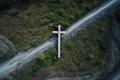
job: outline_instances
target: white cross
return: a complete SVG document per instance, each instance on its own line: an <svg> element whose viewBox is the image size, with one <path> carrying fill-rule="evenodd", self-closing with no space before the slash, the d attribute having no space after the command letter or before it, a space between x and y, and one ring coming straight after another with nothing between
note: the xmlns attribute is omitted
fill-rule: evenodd
<svg viewBox="0 0 120 80"><path fill-rule="evenodd" d="M60 42L61 38L61 34L66 33L66 31L61 31L61 27L62 26L58 25L58 31L54 31L52 32L56 34L57 32L58 36L58 58L60 58L60 48L61 40Z"/></svg>

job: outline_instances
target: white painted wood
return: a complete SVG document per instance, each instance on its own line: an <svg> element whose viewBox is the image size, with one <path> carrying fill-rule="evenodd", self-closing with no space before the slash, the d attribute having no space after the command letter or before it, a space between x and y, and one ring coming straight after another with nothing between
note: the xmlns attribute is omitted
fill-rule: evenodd
<svg viewBox="0 0 120 80"><path fill-rule="evenodd" d="M61 44L60 46L61 42L61 34L65 34L67 32L65 31L61 31L61 27L62 26L58 25L58 31L53 31L53 33L58 34L58 58L60 58L61 57L60 52L61 52L60 50Z"/></svg>

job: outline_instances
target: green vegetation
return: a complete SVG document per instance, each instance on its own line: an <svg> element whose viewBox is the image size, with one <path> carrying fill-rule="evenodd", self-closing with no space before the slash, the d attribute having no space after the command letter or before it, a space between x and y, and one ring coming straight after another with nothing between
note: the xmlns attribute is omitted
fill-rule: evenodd
<svg viewBox="0 0 120 80"><path fill-rule="evenodd" d="M90 60L94 59L95 55L94 57L94 54L89 53L87 56L88 59Z"/></svg>
<svg viewBox="0 0 120 80"><path fill-rule="evenodd" d="M58 29L57 28L58 23L59 24L63 26L63 29L69 28L68 27L71 23L76 20L86 13L99 4L105 0L102 0L81 0L68 0L70 1L64 0L44 0L46 1L38 0L18 0L14 2L15 1L7 0L2 0L0 6L1 4L4 5L11 4L11 8L1 11L0 22L0 34L4 35L5 36L11 41L15 44L15 46L18 51L21 50L37 45L48 38L53 33L50 31ZM1 6L0 8L2 8ZM93 3L90 3L91 2ZM4 10L4 7L3 8Z"/></svg>
<svg viewBox="0 0 120 80"><path fill-rule="evenodd" d="M62 55L60 59L57 58L57 49L55 48L51 48L50 50L46 51L38 57L38 58L32 66L33 66L32 69L34 72L35 73L39 71L39 73L43 73L41 72L47 70L51 67L56 71L58 75L62 75L60 73L62 70L62 74L66 75L67 76L72 76L83 71L87 71L88 70L93 69L93 67L97 67L95 69L97 70L102 69L107 63L106 54L105 44L107 37L108 31L108 27L105 27L108 25L104 24L107 22L104 20L105 22L101 21L106 18L102 18L104 19L99 19L98 22L95 23L90 26L84 30L80 31L77 35L69 40L65 41L67 42L62 43L61 54ZM48 71L48 72L44 74L48 76L51 72L52 71ZM101 29L101 32L99 32L99 29Z"/></svg>
<svg viewBox="0 0 120 80"><path fill-rule="evenodd" d="M44 60L46 57L46 55L44 54L40 54L39 57L40 60Z"/></svg>
<svg viewBox="0 0 120 80"><path fill-rule="evenodd" d="M9 9L2 12L0 18L0 34L4 35L5 36L11 41L15 44L15 46L18 51L21 50L38 45L38 44L47 39L51 36L52 32L50 31L55 30L56 30L58 24L62 25L62 29L64 29L68 28L71 23L81 17L86 13L98 5L105 0L53 0L28 0L28 4L23 2L27 0L22 0L24 5L20 4L16 5L14 5ZM85 29L81 30L77 35L63 43L62 42L62 46L61 50L62 50L60 59L57 58L57 50L56 48L52 48L49 50L38 56L38 58L34 60L34 61L27 65L27 68L25 68L15 75L19 78L20 78L20 76L24 77L28 77L23 79L30 80L30 79L37 80L33 78L37 77L34 75L36 74L40 76L56 76L54 75L63 76L77 76L82 72L87 71L93 69L93 66L96 70L102 69L107 63L106 56L105 52L106 54L105 42L107 37L106 36L108 29L107 25L106 24L106 18L104 18L99 20L95 23ZM51 72L55 72L56 73L51 73Z"/></svg>
<svg viewBox="0 0 120 80"><path fill-rule="evenodd" d="M106 17L104 17L96 20L98 21L92 24L93 25L89 25L86 29L84 29L77 33L74 37L69 40L68 40L63 43L62 42L61 53L61 58L58 59L57 56L57 47L52 48L46 51L42 54L39 55L37 59L33 60L32 62L27 64L21 71L17 72L17 75L15 72L15 76L12 78L19 79L20 76L21 77L24 79L26 79L31 80L31 79L35 80L40 77L41 79L42 80L47 80L43 78L58 76L78 76L82 74L82 72L87 73L96 71L94 72L96 72L104 68L107 64L107 54L105 44L106 46L106 40L108 40L108 39L107 35L109 34L108 32L109 28L107 24Z"/></svg>

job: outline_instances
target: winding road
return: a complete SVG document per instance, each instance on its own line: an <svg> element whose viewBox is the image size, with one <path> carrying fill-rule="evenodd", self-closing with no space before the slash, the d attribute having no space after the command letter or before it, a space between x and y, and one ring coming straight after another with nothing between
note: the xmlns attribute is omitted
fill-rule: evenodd
<svg viewBox="0 0 120 80"><path fill-rule="evenodd" d="M51 47L54 47L56 44L57 39L56 37L52 37L46 41L38 46L34 48L30 49L27 51L23 52L19 52L17 55L3 63L0 64L0 78L6 77L7 76L11 73L17 69L18 69L23 66L27 63L29 62L38 56L39 54L48 49ZM108 11L106 10L116 4L118 0L109 0L102 5L89 13L82 18L80 19L75 23L70 26L66 31L67 33L62 36L63 41L64 40L68 39L73 36L82 28L86 26L90 23L96 20L96 18L102 15L106 12Z"/></svg>

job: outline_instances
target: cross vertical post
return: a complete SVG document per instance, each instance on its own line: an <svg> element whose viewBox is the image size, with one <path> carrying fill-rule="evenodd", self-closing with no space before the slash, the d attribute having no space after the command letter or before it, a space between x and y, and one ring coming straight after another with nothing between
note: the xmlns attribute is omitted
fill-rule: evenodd
<svg viewBox="0 0 120 80"><path fill-rule="evenodd" d="M58 34L58 57L59 59L61 55L60 54L60 50L61 38L61 34L63 34L67 32L65 31L61 31L61 27L62 26L58 25L58 31L53 31L53 33Z"/></svg>

